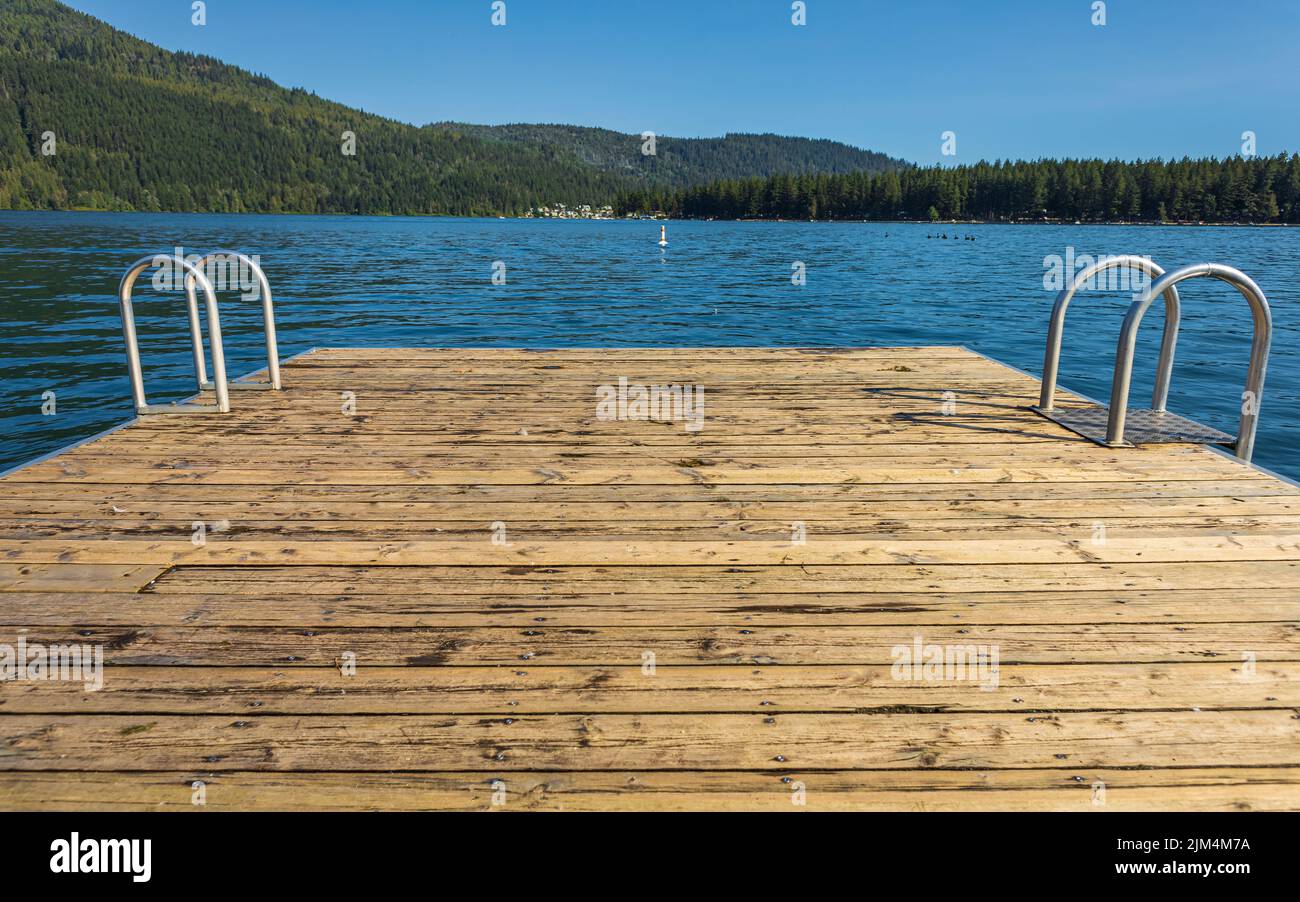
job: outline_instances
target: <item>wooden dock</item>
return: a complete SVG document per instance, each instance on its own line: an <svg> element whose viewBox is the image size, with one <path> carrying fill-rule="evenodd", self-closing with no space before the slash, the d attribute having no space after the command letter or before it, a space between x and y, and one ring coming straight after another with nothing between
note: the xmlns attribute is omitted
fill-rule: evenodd
<svg viewBox="0 0 1300 902"><path fill-rule="evenodd" d="M456 809L1070 810L1300 808L1300 488L1198 445L1102 449L1031 412L1038 380L962 348L833 350L317 350L285 363L285 392L235 392L230 415L150 416L0 479L0 643L103 645L103 689L88 692L79 681L0 682L0 809ZM598 385L701 385L704 425L597 416ZM899 668L914 647L981 651L968 672Z"/></svg>

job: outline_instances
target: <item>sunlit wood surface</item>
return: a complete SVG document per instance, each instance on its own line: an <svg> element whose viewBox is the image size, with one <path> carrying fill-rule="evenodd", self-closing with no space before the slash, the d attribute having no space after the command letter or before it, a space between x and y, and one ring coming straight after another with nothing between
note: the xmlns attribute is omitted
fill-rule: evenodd
<svg viewBox="0 0 1300 902"><path fill-rule="evenodd" d="M0 682L0 808L167 809L229 809L1074 809L1300 809L1300 490L1200 446L1174 445L1115 450L1098 447L1031 412L1038 381L961 348L836 350L317 350L286 363L284 392L236 391L230 415L151 416L0 480L0 643L103 645L103 690L87 693L80 682ZM598 386L701 385L704 425L598 417ZM898 673L900 648L996 648L996 679Z"/></svg>

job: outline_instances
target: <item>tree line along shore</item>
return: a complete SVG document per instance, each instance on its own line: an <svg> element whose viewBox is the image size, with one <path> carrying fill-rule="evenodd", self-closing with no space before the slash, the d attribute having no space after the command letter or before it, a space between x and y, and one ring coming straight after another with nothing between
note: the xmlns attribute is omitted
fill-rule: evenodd
<svg viewBox="0 0 1300 902"><path fill-rule="evenodd" d="M671 191L641 190L624 192L613 202L616 215L656 214L685 219L743 219L1079 222L1143 222L1300 224L1300 154L1283 154L1270 157L1156 161L1051 160L977 163L965 166L913 168L886 172L789 176L727 180Z"/></svg>

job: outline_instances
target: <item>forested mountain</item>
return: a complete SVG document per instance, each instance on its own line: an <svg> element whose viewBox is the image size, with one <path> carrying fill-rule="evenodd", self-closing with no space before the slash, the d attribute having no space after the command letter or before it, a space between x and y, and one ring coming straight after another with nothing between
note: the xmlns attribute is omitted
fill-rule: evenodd
<svg viewBox="0 0 1300 902"><path fill-rule="evenodd" d="M1281 154L1275 157L1133 162L1082 160L978 163L970 166L917 168L873 174L798 176L777 175L767 179L728 180L674 192L639 190L622 194L615 205L617 212L663 212L684 218L927 219L1138 221L1300 223L1300 154Z"/></svg>
<svg viewBox="0 0 1300 902"><path fill-rule="evenodd" d="M640 136L556 126L413 126L342 106L303 90L282 88L268 79L205 56L166 51L51 0L0 0L0 209L88 208L214 212L321 212L419 214L517 214L545 204L609 203L619 191L642 186L669 188L729 177L881 167L890 160L832 142L739 135L715 140L658 139L658 157L642 156ZM348 154L345 133L353 133L355 154Z"/></svg>
<svg viewBox="0 0 1300 902"><path fill-rule="evenodd" d="M686 187L723 179L827 173L876 172L908 167L907 163L876 152L863 150L835 141L763 134L729 134L722 138L686 139L655 135L655 155L649 158L642 152L643 136L596 128L566 125L522 124L491 126L456 123L438 123L429 127L500 141L555 148L605 172L627 176L637 182L662 187Z"/></svg>

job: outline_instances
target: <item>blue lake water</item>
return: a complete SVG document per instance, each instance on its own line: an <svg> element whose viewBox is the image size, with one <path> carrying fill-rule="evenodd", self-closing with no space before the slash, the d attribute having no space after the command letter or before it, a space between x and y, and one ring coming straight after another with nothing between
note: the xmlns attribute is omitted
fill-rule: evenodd
<svg viewBox="0 0 1300 902"><path fill-rule="evenodd" d="M0 468L30 459L130 418L131 410L115 291L124 266L146 253L230 247L259 255L275 294L282 357L320 346L730 346L962 344L1039 375L1052 292L1043 287L1045 256L1076 254L1147 254L1167 269L1207 260L1237 266L1258 281L1272 303L1275 333L1255 461L1300 478L1300 288L1296 281L1300 230L1275 228L669 222L670 246L658 248L658 223L639 221L568 221L0 212ZM1250 345L1251 317L1244 299L1224 283L1203 279L1183 283L1184 318L1170 408L1234 434ZM1067 325L1061 382L1093 397L1108 397L1116 341L1129 294L1085 291L1074 302ZM182 300L141 283L136 312L150 402L178 400L192 394L194 382ZM232 377L264 365L259 304L230 295L221 303L227 362ZM1153 307L1140 346L1132 402L1148 404L1162 315ZM57 415L41 415L45 391L57 395ZM795 260L806 265L806 286L790 282ZM494 261L505 263L506 285L491 283Z"/></svg>

